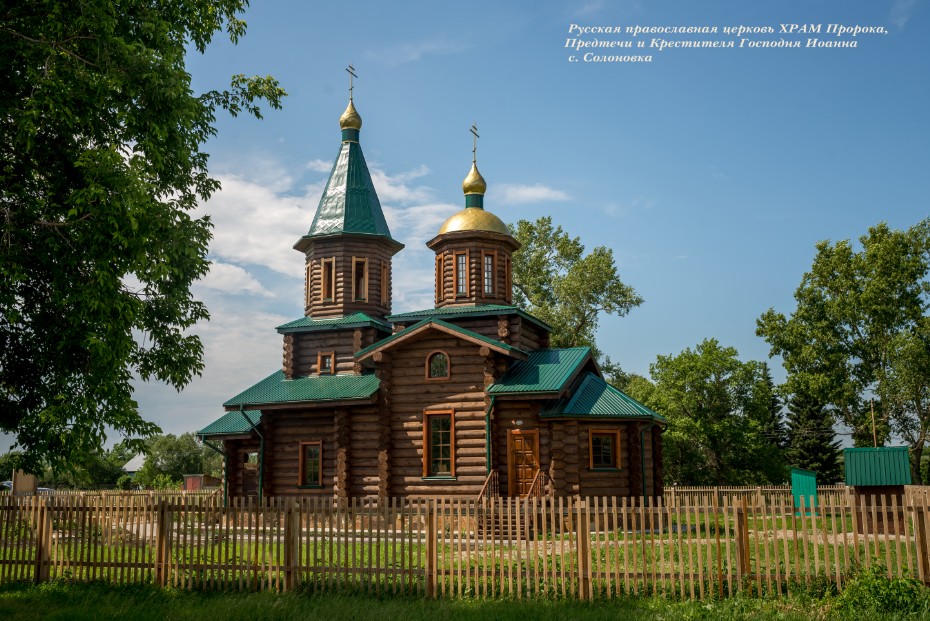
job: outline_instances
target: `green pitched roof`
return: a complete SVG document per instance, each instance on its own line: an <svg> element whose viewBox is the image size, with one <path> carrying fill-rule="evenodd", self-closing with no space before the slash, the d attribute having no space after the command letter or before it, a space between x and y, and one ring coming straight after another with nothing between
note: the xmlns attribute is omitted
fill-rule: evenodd
<svg viewBox="0 0 930 621"><path fill-rule="evenodd" d="M341 146L309 231L295 246L301 250L310 238L346 233L370 235L383 237L393 241L396 246L404 246L392 238L360 146L357 142L344 141Z"/></svg>
<svg viewBox="0 0 930 621"><path fill-rule="evenodd" d="M290 380L286 379L282 371L278 371L222 404L226 407L315 401L338 401L368 398L379 389L380 381L373 375L326 375L302 377Z"/></svg>
<svg viewBox="0 0 930 621"><path fill-rule="evenodd" d="M430 325L434 325L468 338L482 342L512 354L527 355L527 352L500 341L495 340L477 333L437 319L425 319L372 345L361 350L354 355L359 359L374 351L408 336L412 333Z"/></svg>
<svg viewBox="0 0 930 621"><path fill-rule="evenodd" d="M587 373L581 383L570 398L558 400L540 413L541 418L565 417L628 418L649 419L665 421L665 418L608 383L594 373Z"/></svg>
<svg viewBox="0 0 930 621"><path fill-rule="evenodd" d="M275 329L280 333L308 332L329 330L348 329L360 327L375 327L390 332L390 323L371 317L364 313L358 312L348 316L315 320L310 317L305 317L280 325Z"/></svg>
<svg viewBox="0 0 930 621"><path fill-rule="evenodd" d="M515 314L549 331L553 330L551 326L541 320L514 306L489 304L491 305L463 306L450 306L396 314L387 317L387 320L395 323L436 317L450 319L466 317L477 317Z"/></svg>
<svg viewBox="0 0 930 621"><path fill-rule="evenodd" d="M201 436L238 435L249 433L251 432L251 426L243 416L243 412L254 426L260 422L261 416L260 410L245 410L228 412L202 429L196 432L196 435Z"/></svg>
<svg viewBox="0 0 930 621"><path fill-rule="evenodd" d="M531 352L527 360L515 363L500 379L488 388L488 393L493 395L531 393L558 393L586 360L590 357L590 350L587 346L576 348L544 349Z"/></svg>
<svg viewBox="0 0 930 621"><path fill-rule="evenodd" d="M911 476L908 447L885 447L867 448L848 448L844 450L845 474L846 485L857 486L911 485Z"/></svg>

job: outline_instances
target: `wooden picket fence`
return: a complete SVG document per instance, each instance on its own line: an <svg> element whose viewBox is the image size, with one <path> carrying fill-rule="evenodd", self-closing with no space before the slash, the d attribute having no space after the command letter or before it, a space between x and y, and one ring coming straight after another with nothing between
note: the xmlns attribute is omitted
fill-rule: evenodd
<svg viewBox="0 0 930 621"><path fill-rule="evenodd" d="M661 499L638 504L627 498L429 499L376 499L272 498L258 504L254 498L232 498L227 507L216 497L197 495L166 499L140 495L109 495L0 498L0 583L57 579L110 581L119 584L146 582L200 590L359 590L377 594L398 593L437 597L573 597L585 600L622 594L660 594L675 598L706 598L745 592L756 594L783 594L815 581L833 583L840 589L857 568L881 564L888 576L910 576L930 583L927 527L930 497L925 491L911 492L903 500L859 499L844 494L826 495L816 507L796 507L787 495L719 498L716 494L666 507Z"/></svg>

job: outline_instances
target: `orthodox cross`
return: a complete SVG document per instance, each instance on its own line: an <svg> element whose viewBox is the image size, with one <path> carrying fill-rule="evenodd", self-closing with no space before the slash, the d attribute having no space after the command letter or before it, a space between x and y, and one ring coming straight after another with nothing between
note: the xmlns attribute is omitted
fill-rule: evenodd
<svg viewBox="0 0 930 621"><path fill-rule="evenodd" d="M477 130L476 124L474 122L469 131L473 134L473 163L476 162L476 158L477 140L479 137Z"/></svg>
<svg viewBox="0 0 930 621"><path fill-rule="evenodd" d="M354 67L350 64L346 69L350 76L350 89L349 87L350 101L353 97L353 90L354 88L353 79L358 77L355 72Z"/></svg>

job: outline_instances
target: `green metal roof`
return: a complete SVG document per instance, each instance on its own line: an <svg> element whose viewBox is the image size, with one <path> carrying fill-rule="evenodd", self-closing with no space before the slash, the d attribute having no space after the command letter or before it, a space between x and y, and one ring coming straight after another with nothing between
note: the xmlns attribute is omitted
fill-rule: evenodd
<svg viewBox="0 0 930 621"><path fill-rule="evenodd" d="M396 314L387 317L387 321L402 322L426 318L439 317L449 319L467 317L476 317L515 314L542 327L548 331L552 330L551 326L517 307L508 305L492 305L462 306L456 306L426 309L422 310Z"/></svg>
<svg viewBox="0 0 930 621"><path fill-rule="evenodd" d="M392 238L360 146L357 142L346 141L342 144L309 231L295 247L302 248L308 238L347 233L379 236L392 240L396 246L404 246Z"/></svg>
<svg viewBox="0 0 930 621"><path fill-rule="evenodd" d="M324 375L303 377L289 380L285 378L283 371L279 370L226 402L222 405L227 407L299 402L339 401L368 398L379 389L380 381L373 375Z"/></svg>
<svg viewBox="0 0 930 621"><path fill-rule="evenodd" d="M570 398L561 400L544 409L540 414L541 418L565 417L629 418L660 420L664 422L665 418L613 386L597 375L589 372Z"/></svg>
<svg viewBox="0 0 930 621"><path fill-rule="evenodd" d="M242 414L244 413L252 424L257 426L261 418L261 412L258 410L244 410L243 412L237 411L228 412L202 429L196 432L197 436L239 435L251 432L251 426L245 419Z"/></svg>
<svg viewBox="0 0 930 621"><path fill-rule="evenodd" d="M911 485L911 476L908 447L879 447L877 448L848 448L844 450L845 468L845 481L847 485L858 486Z"/></svg>
<svg viewBox="0 0 930 621"><path fill-rule="evenodd" d="M347 329L362 327L375 327L390 332L391 328L387 322L371 317L361 311L348 316L315 320L310 317L305 317L280 325L275 329L280 333L310 332L317 331Z"/></svg>
<svg viewBox="0 0 930 621"><path fill-rule="evenodd" d="M564 388L566 383L590 356L590 350L587 346L576 348L546 349L530 352L527 360L515 363L500 379L488 388L488 393L493 395L531 393L558 393Z"/></svg>
<svg viewBox="0 0 930 621"><path fill-rule="evenodd" d="M395 341L403 337L409 336L411 332L419 330L430 325L440 326L465 337L480 341L492 346L500 348L510 353L528 355L524 350L511 346L507 343L501 342L466 329L437 319L425 319L372 345L361 350L354 355L358 358L362 357Z"/></svg>

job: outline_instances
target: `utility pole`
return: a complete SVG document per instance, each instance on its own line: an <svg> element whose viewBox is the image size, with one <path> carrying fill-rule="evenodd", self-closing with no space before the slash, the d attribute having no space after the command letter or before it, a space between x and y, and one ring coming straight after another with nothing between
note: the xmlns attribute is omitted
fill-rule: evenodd
<svg viewBox="0 0 930 621"><path fill-rule="evenodd" d="M877 436L875 419L874 406L874 399L870 399L871 417L873 436L873 447L877 447Z"/></svg>

